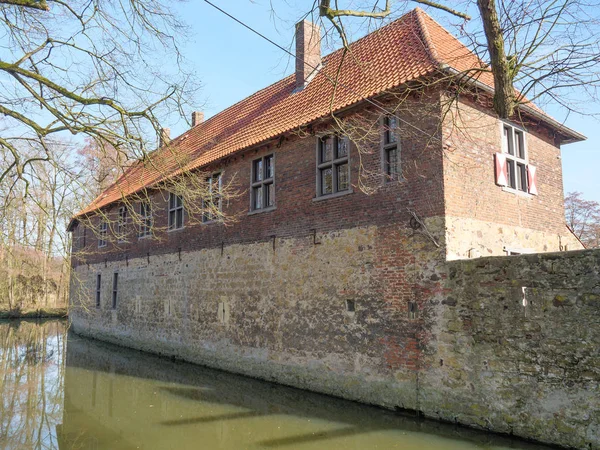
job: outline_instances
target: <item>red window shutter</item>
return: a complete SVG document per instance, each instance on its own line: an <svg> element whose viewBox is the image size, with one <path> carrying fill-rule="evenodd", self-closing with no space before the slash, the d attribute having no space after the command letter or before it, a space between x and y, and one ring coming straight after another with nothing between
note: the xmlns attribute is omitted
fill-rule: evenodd
<svg viewBox="0 0 600 450"><path fill-rule="evenodd" d="M527 166L528 180L528 191L529 193L538 196L536 167L530 164Z"/></svg>
<svg viewBox="0 0 600 450"><path fill-rule="evenodd" d="M496 184L500 186L507 186L508 182L507 181L507 171L506 156L502 153L495 153L495 168Z"/></svg>

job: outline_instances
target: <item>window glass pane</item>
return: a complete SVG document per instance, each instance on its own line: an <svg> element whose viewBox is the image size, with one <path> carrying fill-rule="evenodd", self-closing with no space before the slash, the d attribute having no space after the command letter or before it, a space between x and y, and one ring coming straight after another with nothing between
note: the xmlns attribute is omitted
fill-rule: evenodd
<svg viewBox="0 0 600 450"><path fill-rule="evenodd" d="M176 210L176 228L181 228L183 225L183 208L180 208Z"/></svg>
<svg viewBox="0 0 600 450"><path fill-rule="evenodd" d="M336 158L343 158L348 156L348 144L347 140L343 137L339 137L335 140L337 140L337 153Z"/></svg>
<svg viewBox="0 0 600 450"><path fill-rule="evenodd" d="M263 179L263 161L261 158L260 160L256 160L254 163L254 180L255 182L260 181Z"/></svg>
<svg viewBox="0 0 600 450"><path fill-rule="evenodd" d="M349 175L348 171L349 165L347 164L344 164L337 166L337 191L341 191L349 189Z"/></svg>
<svg viewBox="0 0 600 450"><path fill-rule="evenodd" d="M333 178L332 176L333 172L331 167L329 168L321 170L321 195L329 194L333 192Z"/></svg>
<svg viewBox="0 0 600 450"><path fill-rule="evenodd" d="M333 158L333 139L330 137L326 137L321 139L321 161L319 162L324 162L331 161Z"/></svg>
<svg viewBox="0 0 600 450"><path fill-rule="evenodd" d="M525 164L521 164L517 163L518 188L519 190L527 192L527 173Z"/></svg>
<svg viewBox="0 0 600 450"><path fill-rule="evenodd" d="M394 179L398 172L398 155L397 148L393 148L386 151L387 156L386 161L387 176L388 175Z"/></svg>
<svg viewBox="0 0 600 450"><path fill-rule="evenodd" d="M265 159L265 178L269 179L273 177L274 175L273 156L271 155L272 156L267 156Z"/></svg>
<svg viewBox="0 0 600 450"><path fill-rule="evenodd" d="M265 186L266 200L266 206L269 207L274 206L274 198L275 194L274 189L274 183L273 185L272 183Z"/></svg>
<svg viewBox="0 0 600 450"><path fill-rule="evenodd" d="M257 187L253 188L253 209L262 209L263 207L263 203L262 186Z"/></svg>
<svg viewBox="0 0 600 450"><path fill-rule="evenodd" d="M523 159L525 158L524 140L523 133L520 131L515 130L514 133L514 140L516 148L516 156Z"/></svg>
<svg viewBox="0 0 600 450"><path fill-rule="evenodd" d="M397 139L397 118L394 116L387 116L386 119L386 144L395 143Z"/></svg>
<svg viewBox="0 0 600 450"><path fill-rule="evenodd" d="M516 189L515 163L514 160L508 159L507 160L507 168L508 168L507 172L508 184L510 188Z"/></svg>
<svg viewBox="0 0 600 450"><path fill-rule="evenodd" d="M169 211L169 228L172 229L174 228L175 224L175 210L171 210L173 211Z"/></svg>
<svg viewBox="0 0 600 450"><path fill-rule="evenodd" d="M514 155L513 138L512 128L508 126L504 126L503 145L503 150L507 153Z"/></svg>

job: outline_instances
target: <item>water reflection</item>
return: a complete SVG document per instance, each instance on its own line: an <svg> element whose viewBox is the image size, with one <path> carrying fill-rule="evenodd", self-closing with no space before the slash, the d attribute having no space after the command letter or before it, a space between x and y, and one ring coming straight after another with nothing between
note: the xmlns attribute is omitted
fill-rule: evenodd
<svg viewBox="0 0 600 450"><path fill-rule="evenodd" d="M65 326L60 321L40 324L0 325L0 337L12 336L2 341L4 379L12 380L0 385L2 396L2 433L0 437L1 448L122 449L401 449L497 449L506 448L537 449L541 447L434 422L420 421L391 412L147 355L70 335L68 339L65 370L61 364L64 360ZM14 396L19 407L10 407Z"/></svg>
<svg viewBox="0 0 600 450"><path fill-rule="evenodd" d="M66 342L66 323L61 321L37 322L16 321L0 323L0 447L10 449L58 449L56 427L63 420L62 399Z"/></svg>

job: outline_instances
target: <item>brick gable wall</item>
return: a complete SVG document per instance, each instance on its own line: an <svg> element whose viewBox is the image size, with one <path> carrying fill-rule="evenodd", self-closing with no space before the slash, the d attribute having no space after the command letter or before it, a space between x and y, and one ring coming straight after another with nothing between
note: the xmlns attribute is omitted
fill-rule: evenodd
<svg viewBox="0 0 600 450"><path fill-rule="evenodd" d="M487 110L466 97L462 97L458 106L452 106L444 121L444 141L447 145L444 156L444 193L445 213L448 231L447 235L448 257L452 259L506 254L502 248L528 248L540 252L582 248L566 227L560 149L551 131L532 123L525 123L527 148L530 163L537 167L538 195L508 192L495 183L494 154L501 151L501 122Z"/></svg>

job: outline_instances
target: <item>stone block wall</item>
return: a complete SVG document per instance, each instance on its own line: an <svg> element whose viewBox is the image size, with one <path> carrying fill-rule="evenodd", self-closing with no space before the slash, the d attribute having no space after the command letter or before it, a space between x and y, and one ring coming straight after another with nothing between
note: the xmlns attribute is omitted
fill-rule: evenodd
<svg viewBox="0 0 600 450"><path fill-rule="evenodd" d="M421 378L420 405L426 413L443 419L517 435L545 442L585 449L600 448L600 250L486 258L448 263L447 297L440 305L431 305L437 316L428 369Z"/></svg>

